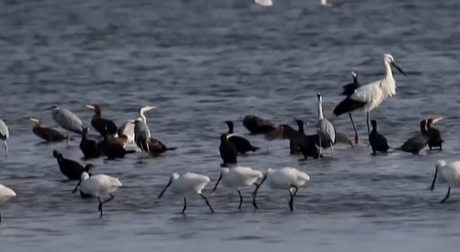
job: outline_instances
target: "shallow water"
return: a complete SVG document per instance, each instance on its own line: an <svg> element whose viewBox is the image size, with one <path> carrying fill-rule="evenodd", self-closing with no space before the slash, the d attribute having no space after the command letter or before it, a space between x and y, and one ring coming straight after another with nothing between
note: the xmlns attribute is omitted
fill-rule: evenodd
<svg viewBox="0 0 460 252"><path fill-rule="evenodd" d="M0 226L0 243L3 251L93 251L157 250L174 252L182 249L191 251L234 250L264 251L301 250L307 247L312 251L432 251L436 248L451 252L458 248L460 195L454 189L447 204L438 204L448 189L440 183L433 193L429 189L436 159L454 160L458 155L458 123L459 35L458 1L359 0L345 1L339 7L327 8L319 6L319 1L278 0L271 9L254 5L251 1L197 0L148 1L96 0L89 1L51 0L33 1L7 0L0 3L0 116L10 127L10 156L7 160L0 151L0 182L14 189L19 196L0 206L3 220ZM216 212L213 216L200 197L189 197L187 215L181 216L182 198L166 193L162 201L155 199L172 172L193 171L211 176L212 183L204 191L207 196L219 174L219 133L227 130L223 120L239 120L246 114L256 114L276 122L293 124L294 116L308 122L307 131L313 133L316 119L316 92L322 91L326 116L332 119L332 109L340 99L341 85L351 82L350 71L357 71L361 84L376 80L383 75L382 53L391 53L409 77L396 73L397 95L385 101L372 115L392 146L398 146L416 131L420 120L432 116L443 116L444 120L439 124L446 142L444 152L423 152L419 157L397 152L375 157L370 155L365 134L365 115L354 116L362 138L361 145L353 147L342 146L335 149L336 158L332 159L327 151L325 160L298 163L299 156L288 156L288 142L265 142L261 136L246 136L262 151L239 158L239 164L262 170L287 166L297 167L312 176L308 186L301 188L295 202L296 212L288 212L288 193L261 188L258 200L260 210L254 211L250 202L250 188L242 190L245 200L243 212L237 211L238 193L222 187L209 199ZM44 126L55 126L47 107L58 104L73 111L88 125L93 114L84 105L89 103L100 103L105 117L114 119L119 124L135 117L141 103L159 107L147 115L152 134L168 145L181 148L160 158L139 162L140 153L118 161L94 160L95 171L120 178L124 187L115 193L115 199L104 207L105 218L99 219L96 200L81 200L77 194L69 194L75 183L65 183L51 152L57 148L68 158L81 159L77 140L67 149L64 143L41 145L31 131L30 117L42 117ZM352 137L352 129L347 116L332 120L336 128ZM247 134L241 124L237 122L235 132Z"/></svg>

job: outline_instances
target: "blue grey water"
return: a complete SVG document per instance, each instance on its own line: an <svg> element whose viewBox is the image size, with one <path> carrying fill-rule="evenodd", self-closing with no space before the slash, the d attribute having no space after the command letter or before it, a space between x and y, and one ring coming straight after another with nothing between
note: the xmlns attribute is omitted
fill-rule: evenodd
<svg viewBox="0 0 460 252"><path fill-rule="evenodd" d="M319 6L319 1L277 0L270 9L256 5L250 0L81 0L5 0L0 2L0 116L10 127L10 158L0 152L0 182L14 189L18 196L1 205L0 251L164 251L281 251L285 250L344 251L458 251L460 230L460 191L454 189L447 204L438 204L448 188L440 183L432 193L429 188L437 159L454 160L459 157L459 112L460 21L458 17L459 1L369 0L341 1L340 5L331 8ZM294 117L308 121L307 132L313 132L316 119L316 92L323 92L325 113L342 132L354 137L347 115L333 119L332 110L340 99L341 85L351 82L350 71L356 71L363 84L383 77L383 53L391 53L409 76L396 73L397 94L384 102L372 115L379 123L381 132L388 137L391 146L397 146L417 131L419 120L432 116L444 116L439 126L447 140L443 152L422 151L420 157L396 152L376 157L369 155L364 115L355 115L362 141L359 146L337 146L334 160L327 151L325 159L298 163L299 156L288 156L288 143L283 141L267 142L260 136L247 136L262 151L239 158L239 164L262 170L292 166L307 172L312 177L308 185L300 189L293 213L287 207L288 193L261 188L258 211L251 208L249 188L242 190L246 200L242 211L237 211L238 197L236 192L222 187L209 199L216 212L213 216L200 197L190 197L186 216L181 216L182 198L166 193L162 200L155 199L172 172L192 171L208 175L212 181L203 192L208 196L219 174L219 134L227 130L223 120L240 120L246 114L255 114L276 122L293 124ZM83 200L76 194L70 194L75 183L65 183L52 154L53 149L61 150L66 157L81 160L77 140L67 149L64 143L44 145L32 134L30 117L41 117L45 126L57 127L46 108L54 104L71 109L88 125L93 113L84 106L89 103L101 104L104 117L113 119L119 124L136 117L138 107L144 103L158 107L147 114L152 134L168 145L181 148L160 158L139 162L140 152L117 161L94 160L95 172L120 178L123 186L105 207L105 216L100 220L97 210L97 200ZM236 132L247 134L241 123L236 123Z"/></svg>

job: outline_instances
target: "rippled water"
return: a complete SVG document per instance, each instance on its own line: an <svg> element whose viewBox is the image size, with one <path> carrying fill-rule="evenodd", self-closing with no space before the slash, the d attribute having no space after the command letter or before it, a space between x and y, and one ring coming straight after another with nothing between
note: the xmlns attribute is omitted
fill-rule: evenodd
<svg viewBox="0 0 460 252"><path fill-rule="evenodd" d="M439 204L447 189L441 185L433 192L428 191L436 159L454 160L458 155L459 70L459 1L359 0L341 1L341 5L331 8L319 7L319 1L277 0L271 9L255 5L249 0L176 0L160 1L142 0L42 1L7 0L0 3L0 116L10 127L10 158L0 154L0 182L14 189L19 196L0 206L3 218L0 228L1 251L110 251L145 250L170 251L280 251L285 250L334 251L430 251L441 248L446 251L457 250L460 220L458 214L460 194L454 189L447 205ZM430 116L444 116L441 125L446 143L444 152L422 152L421 157L398 152L375 157L369 155L365 133L365 116L355 115L363 143L357 147L336 147L336 158L298 163L298 157L288 156L288 142L265 142L261 136L247 136L262 151L239 158L239 164L259 169L295 166L312 176L307 187L301 188L292 213L287 209L288 193L260 188L259 210L254 211L249 201L250 189L241 190L246 200L243 211L237 211L238 194L222 187L209 199L216 212L213 216L199 197L190 197L186 216L181 216L182 199L167 193L161 201L155 199L172 172L192 171L208 175L213 181L204 192L207 196L219 173L219 133L227 130L223 120L239 120L246 114L256 114L278 123L292 123L296 116L312 124L316 121L316 91L323 92L326 117L332 118L332 109L338 102L341 85L350 82L349 71L357 71L362 84L377 80L383 74L382 53L391 53L409 77L396 74L397 95L385 101L373 114L392 146L398 146L416 131L420 120ZM147 115L152 134L168 145L181 148L162 157L141 163L137 153L119 161L94 160L95 172L119 177L125 187L115 193L115 199L106 205L104 218L99 219L96 200L81 200L77 194L69 194L75 183L62 183L63 177L52 154L53 148L62 151L66 157L81 159L77 141L67 150L64 143L38 146L39 140L32 133L29 117L42 117L44 126L55 126L47 107L58 104L73 111L88 125L92 114L84 105L90 103L100 103L105 117L112 118L119 124L135 117L141 103L159 107ZM347 116L332 120L336 127L352 136L352 130ZM236 132L247 133L238 122Z"/></svg>

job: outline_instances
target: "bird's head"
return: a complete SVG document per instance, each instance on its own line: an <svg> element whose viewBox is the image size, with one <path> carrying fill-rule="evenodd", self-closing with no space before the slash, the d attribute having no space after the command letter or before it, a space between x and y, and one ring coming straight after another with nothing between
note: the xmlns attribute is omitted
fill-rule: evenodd
<svg viewBox="0 0 460 252"><path fill-rule="evenodd" d="M322 96L320 92L317 93L318 102L322 103Z"/></svg>
<svg viewBox="0 0 460 252"><path fill-rule="evenodd" d="M397 65L396 64L394 58L391 54L384 54L384 62L395 68L397 70L402 74L405 76L407 76L407 74Z"/></svg>

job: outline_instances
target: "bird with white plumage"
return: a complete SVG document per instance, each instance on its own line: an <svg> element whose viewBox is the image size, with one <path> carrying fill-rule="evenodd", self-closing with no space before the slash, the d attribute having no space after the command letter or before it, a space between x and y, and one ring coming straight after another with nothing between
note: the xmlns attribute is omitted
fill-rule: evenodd
<svg viewBox="0 0 460 252"><path fill-rule="evenodd" d="M407 76L405 72L401 68L397 66L392 55L388 54L384 54L383 57L384 58L385 74L384 78L365 85L360 86L355 89L354 92L349 95L336 106L333 112L336 116L339 116L346 113L361 112L365 112L367 115L367 122L368 136L370 133L369 118L372 111L376 108L386 99L395 95L396 93L396 82L393 75L392 67L396 68L400 72L404 75ZM352 120L353 128L356 128L353 121Z"/></svg>
<svg viewBox="0 0 460 252"><path fill-rule="evenodd" d="M207 176L191 172L187 172L182 174L175 173L171 174L170 178L168 183L158 196L158 200L162 198L166 190L169 188L172 193L176 195L182 195L184 200L184 206L181 215L185 212L187 206L186 195L192 195L197 194L201 196L208 206L212 213L214 213L214 211L210 204L208 200L202 193L202 191L206 185L210 182L210 178Z"/></svg>
<svg viewBox="0 0 460 252"><path fill-rule="evenodd" d="M438 160L435 166L435 172L433 180L430 189L432 191L434 190L435 184L437 180L446 183L448 186L448 190L446 195L442 200L440 203L445 203L447 199L448 199L450 195L451 187L460 187L460 161L450 162L452 163L446 163L446 161L442 160ZM439 172L440 176L437 176Z"/></svg>
<svg viewBox="0 0 460 252"><path fill-rule="evenodd" d="M321 156L322 148L322 141L324 141L329 145L331 149L332 157L334 156L333 147L335 143L336 139L336 134L335 129L331 122L324 118L323 114L322 103L322 97L321 93L317 93L318 103L318 121L316 127L317 133L319 140L318 144L319 152L319 156Z"/></svg>
<svg viewBox="0 0 460 252"><path fill-rule="evenodd" d="M220 175L212 191L213 195L221 181L224 186L228 188L233 188L237 189L240 199L239 208L240 210L242 205L243 199L239 188L255 185L256 187L258 184L256 183L257 179L262 178L263 176L262 172L253 169L249 167L238 166L231 168L221 168ZM258 206L253 201L253 205L257 210Z"/></svg>
<svg viewBox="0 0 460 252"><path fill-rule="evenodd" d="M5 186L1 184L0 185L0 203L2 203L8 200L13 197L17 196L15 192L12 189ZM1 212L0 214L0 223L1 221Z"/></svg>
<svg viewBox="0 0 460 252"><path fill-rule="evenodd" d="M9 131L7 126L1 118L0 121L0 139L3 141L6 155L8 158L9 154L7 142L8 137L9 139Z"/></svg>
<svg viewBox="0 0 460 252"><path fill-rule="evenodd" d="M294 198L297 194L299 187L305 185L310 179L309 175L295 168L290 167L286 167L278 170L269 168L265 174L262 180L258 185L253 193L253 204L255 204L257 193L261 185L267 180L268 187L274 190L288 190L290 194L289 206L291 211L295 210L293 206ZM293 194L292 188L296 189Z"/></svg>
<svg viewBox="0 0 460 252"><path fill-rule="evenodd" d="M90 195L97 197L99 202L98 209L100 213L100 217L102 218L103 212L103 204L104 204L114 199L114 197L112 193L116 191L122 184L119 179L104 174L92 175L91 178L86 171L81 174L81 178L74 190L71 192L75 193L78 187L80 187L80 191L85 194ZM101 197L105 197L108 196L111 198L101 201Z"/></svg>

